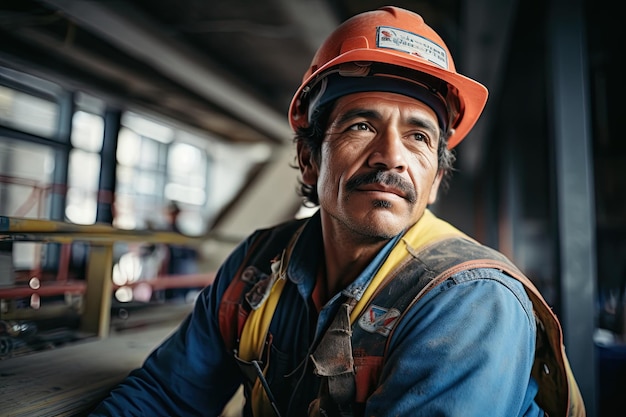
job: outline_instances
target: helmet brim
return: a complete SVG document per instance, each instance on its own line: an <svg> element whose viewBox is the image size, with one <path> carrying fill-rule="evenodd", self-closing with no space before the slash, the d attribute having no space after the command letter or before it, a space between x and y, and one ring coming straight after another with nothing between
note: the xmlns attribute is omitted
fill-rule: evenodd
<svg viewBox="0 0 626 417"><path fill-rule="evenodd" d="M296 92L289 108L289 123L293 130L307 125L307 116L303 112L300 101L304 90L321 75L328 70L348 62L376 62L395 65L424 73L444 81L458 91L456 95L459 102L459 115L451 128L455 130L448 140L448 148L453 148L466 137L480 117L485 107L488 96L488 89L480 83L467 77L439 66L424 59L399 51L380 49L355 49L344 53L327 62L304 79L300 87Z"/></svg>

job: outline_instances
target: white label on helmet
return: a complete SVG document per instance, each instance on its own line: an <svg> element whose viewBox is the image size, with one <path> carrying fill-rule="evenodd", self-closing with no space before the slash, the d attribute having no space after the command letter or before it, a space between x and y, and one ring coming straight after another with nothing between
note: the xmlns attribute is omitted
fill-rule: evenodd
<svg viewBox="0 0 626 417"><path fill-rule="evenodd" d="M385 26L381 26L377 28L377 46L380 48L386 48L400 51L423 58L445 69L448 69L448 58L445 49L439 45L421 36L401 29Z"/></svg>

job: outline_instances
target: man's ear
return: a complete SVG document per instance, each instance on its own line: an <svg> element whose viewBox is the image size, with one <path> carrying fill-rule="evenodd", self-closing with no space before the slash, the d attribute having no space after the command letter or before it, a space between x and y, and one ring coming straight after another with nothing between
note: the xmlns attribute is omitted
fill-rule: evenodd
<svg viewBox="0 0 626 417"><path fill-rule="evenodd" d="M439 188L442 180L443 179L444 171L440 169L438 171L436 176L431 187L429 195L428 204L432 204L436 201L438 193Z"/></svg>
<svg viewBox="0 0 626 417"><path fill-rule="evenodd" d="M309 185L314 185L317 183L318 175L318 166L312 154L310 147L306 146L301 142L297 142L297 150L298 162L301 173L303 183Z"/></svg>

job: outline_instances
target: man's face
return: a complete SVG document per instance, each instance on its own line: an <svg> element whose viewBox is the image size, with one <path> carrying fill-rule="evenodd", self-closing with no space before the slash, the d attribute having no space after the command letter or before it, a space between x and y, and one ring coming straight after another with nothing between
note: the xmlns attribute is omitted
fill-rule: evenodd
<svg viewBox="0 0 626 417"><path fill-rule="evenodd" d="M379 92L367 92L348 95L338 99L330 116L327 130L322 144L320 162L314 161L308 152L298 149L303 181L317 188L322 216L328 216L332 228L358 235L363 238L386 239L396 235L416 222L422 215L427 205L435 201L441 177L438 173L437 151L440 131L434 111L420 101L399 94Z"/></svg>

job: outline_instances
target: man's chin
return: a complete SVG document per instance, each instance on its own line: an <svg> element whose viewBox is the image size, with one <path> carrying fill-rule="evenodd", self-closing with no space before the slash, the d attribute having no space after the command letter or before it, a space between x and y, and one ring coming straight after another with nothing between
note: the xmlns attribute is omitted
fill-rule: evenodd
<svg viewBox="0 0 626 417"><path fill-rule="evenodd" d="M394 213L384 209L371 211L367 217L355 224L354 227L359 229L359 232L364 235L376 239L390 239L403 231L407 227L405 218Z"/></svg>

